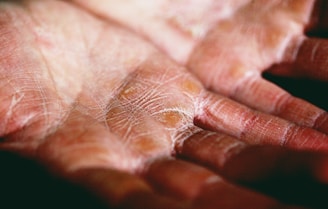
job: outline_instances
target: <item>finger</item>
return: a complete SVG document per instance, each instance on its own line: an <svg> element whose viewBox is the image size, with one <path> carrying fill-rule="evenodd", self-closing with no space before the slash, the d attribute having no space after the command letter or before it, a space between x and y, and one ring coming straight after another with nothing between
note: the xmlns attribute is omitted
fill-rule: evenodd
<svg viewBox="0 0 328 209"><path fill-rule="evenodd" d="M233 23L227 28L232 31L229 33L220 28L208 36L194 53L190 60L189 65L190 69L197 74L204 84L215 91L246 105L264 112L277 115L300 125L317 129L327 133L327 115L324 111L305 101L293 97L282 89L267 81L261 78L259 71L263 71L272 64L277 57L284 57L284 55L278 53L279 49L263 43L256 39L251 43L246 36L239 37L242 32L238 33L233 33ZM292 48L296 47L293 45L298 45L298 41L291 41L286 34L280 34L278 42L285 51L288 44ZM260 45L260 47L251 46L253 42ZM285 57L289 56L294 53L285 52ZM257 51L264 46L263 52ZM255 28L257 31L262 28ZM269 34L265 37L271 37Z"/></svg>
<svg viewBox="0 0 328 209"><path fill-rule="evenodd" d="M35 156L40 161L54 174L58 175L91 189L102 198L110 207L131 208L141 208L145 205L151 208L183 208L169 200L158 196L154 194L149 186L141 180L124 172L115 171L114 169L125 170L131 172L139 163L139 158L131 154L128 146L124 146L121 142L115 135L111 134L105 126L92 118L77 111L73 110L66 120L53 135L43 140L38 146ZM139 200L146 200L149 202L143 201Z"/></svg>
<svg viewBox="0 0 328 209"><path fill-rule="evenodd" d="M327 128L326 115L322 110L304 101L292 97L281 89L262 79L257 72L253 71L252 68L247 69L245 66L233 65L231 66L225 62L219 64L212 56L219 53L224 49L217 51L210 50L210 46L202 47L205 51L204 55L209 54L207 58L201 55L204 59L200 60L200 59L193 60L191 63L192 68L198 70L198 74L202 76L201 79L211 86L216 91L225 95L229 96L238 101L249 106L268 113L278 115L285 119L290 120L298 124L316 128L322 131L326 131ZM209 70L209 73L204 73L204 69ZM218 60L223 57L218 56ZM221 44L218 48L222 47ZM210 40L209 43L213 43ZM229 67L226 70L225 67Z"/></svg>
<svg viewBox="0 0 328 209"><path fill-rule="evenodd" d="M138 163L138 159L134 157L134 155L129 152L129 147L124 145L121 141L119 137L109 132L105 125L91 117L73 109L71 113L63 124L59 127L57 131L48 137L42 140L35 152L35 158L44 163L55 175L65 175L77 169L99 167L116 169L129 171L133 170Z"/></svg>
<svg viewBox="0 0 328 209"><path fill-rule="evenodd" d="M328 150L328 137L327 135L312 129L305 127L298 126L288 121L276 117L252 110L229 99L208 92L204 94L200 100L199 106L194 120L196 125L208 129L225 133L231 135L251 144L262 145L276 145L288 147L292 149L326 151Z"/></svg>
<svg viewBox="0 0 328 209"><path fill-rule="evenodd" d="M274 66L270 71L271 72L280 75L295 77L305 77L314 79L322 81L328 81L328 61L326 58L328 54L328 41L324 39L308 38L303 41L299 48L295 49L296 58L288 62L281 65Z"/></svg>
<svg viewBox="0 0 328 209"><path fill-rule="evenodd" d="M237 155L245 149L248 149L249 145L233 137L227 135L214 132L207 131L201 130L197 130L199 131L194 131L194 133L186 138L177 141L175 147L176 155L179 157L190 160L196 163L200 163L209 167L217 171L222 172L228 160ZM249 169L254 171L254 168Z"/></svg>
<svg viewBox="0 0 328 209"><path fill-rule="evenodd" d="M305 174L319 182L326 182L327 177L327 173L326 169L328 156L325 154L292 151L278 146L251 146L232 137L227 135L206 131L199 131L176 145L176 152L178 156L196 163L199 163L216 171L228 178L240 182L259 182L279 176L289 176L298 175L299 172L307 172Z"/></svg>
<svg viewBox="0 0 328 209"><path fill-rule="evenodd" d="M145 178L158 190L163 191L164 193L173 197L191 201L191 204L196 208L222 208L231 209L240 208L241 204L245 208L256 208L260 209L277 208L285 208L276 201L267 197L240 187L230 184L217 175L202 167L185 162L171 159L173 160L164 160L151 163L144 174Z"/></svg>
<svg viewBox="0 0 328 209"><path fill-rule="evenodd" d="M135 209L142 208L166 208L181 209L186 208L186 205L177 202L168 198L162 197L154 193L149 185L139 177L120 171L108 169L98 168L93 169L84 169L78 170L72 173L71 179L75 182L85 186L85 187L99 195L110 207L114 207Z"/></svg>
<svg viewBox="0 0 328 209"><path fill-rule="evenodd" d="M328 17L327 13L328 5L326 1L322 0L316 0L309 25L307 29L307 31L308 35L312 36L321 37L327 37L328 33Z"/></svg>
<svg viewBox="0 0 328 209"><path fill-rule="evenodd" d="M210 168L231 181L240 183L246 185L259 191L263 194L267 194L281 200L286 203L307 206L311 208L315 206L322 206L320 208L325 208L324 195L328 190L327 183L327 176L328 158L327 154L294 151L275 146L250 146L229 136L206 131L200 131L177 145L176 150L178 157Z"/></svg>
<svg viewBox="0 0 328 209"><path fill-rule="evenodd" d="M250 146L245 143L240 141L233 137L223 134L206 131L201 131L196 133L176 146L176 151L178 156L209 167L219 172L227 178L239 181L260 181L273 175L278 171L279 163L279 159L282 159L286 153L281 148L267 147L263 147L263 149L259 147Z"/></svg>
<svg viewBox="0 0 328 209"><path fill-rule="evenodd" d="M239 87L231 94L231 98L238 101L243 104L269 114L275 115L295 123L299 125L309 127L315 129L324 133L328 133L328 116L327 112L304 100L294 97L281 88L270 82L264 79L258 77L253 79L249 79L239 83Z"/></svg>
<svg viewBox="0 0 328 209"><path fill-rule="evenodd" d="M37 151L37 157L55 174L87 187L96 193L110 206L125 208L142 208L147 205L150 208L160 208L164 207L175 208L183 208L178 203L154 194L149 186L141 180L132 175L128 174L140 166L142 161L142 156L137 152L139 147L135 144L131 146L122 143L121 139L109 132L105 126L92 118L82 114L77 111L73 111L65 123L50 137L49 137L40 144ZM143 152L144 150L147 157L147 149L142 145Z"/></svg>
<svg viewBox="0 0 328 209"><path fill-rule="evenodd" d="M327 154L321 155L315 154L311 154L305 157L303 156L305 160L306 158L309 166L309 169L314 177L319 181L325 183L323 184L328 185L328 158Z"/></svg>

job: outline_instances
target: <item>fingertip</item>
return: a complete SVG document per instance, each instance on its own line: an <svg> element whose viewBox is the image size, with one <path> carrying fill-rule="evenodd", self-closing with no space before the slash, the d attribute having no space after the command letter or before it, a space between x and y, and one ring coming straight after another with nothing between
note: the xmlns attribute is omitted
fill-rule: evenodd
<svg viewBox="0 0 328 209"><path fill-rule="evenodd" d="M326 156L320 159L313 163L312 168L313 175L317 181L322 182L320 183L327 184L328 186L328 155L326 155Z"/></svg>

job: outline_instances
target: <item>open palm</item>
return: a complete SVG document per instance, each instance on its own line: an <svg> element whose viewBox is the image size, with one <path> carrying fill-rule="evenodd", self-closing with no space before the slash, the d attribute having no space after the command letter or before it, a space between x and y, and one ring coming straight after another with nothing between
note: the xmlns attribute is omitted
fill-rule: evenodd
<svg viewBox="0 0 328 209"><path fill-rule="evenodd" d="M205 51L213 49L201 43L198 51L205 50L202 58L195 53L187 64L204 82L221 94L228 95L242 103L258 109L254 110L220 95L210 92L189 72L161 53L146 41L107 18L100 18L68 1L34 1L0 2L1 76L0 134L4 139L0 145L1 149L10 150L35 159L43 163L56 174L84 185L103 197L109 205L130 208L241 208L285 208L277 201L233 184L233 180L261 178L278 168L284 170L284 166L276 165L279 159L289 159L302 154L273 147L265 147L253 145L283 145L289 149L321 153L328 151L327 114L311 104L289 97L283 101L276 96L277 92L261 80L258 89L268 89L275 94L263 94L278 98L276 102L271 98L260 97L251 90L228 86L237 81L234 76L240 73L217 74L227 82L227 91L205 79L215 76L196 70L208 66L215 66L211 57L222 56ZM297 160L297 164L310 167L323 158L316 157L314 161ZM227 59L228 63L239 63L241 67L254 61ZM259 69L266 68L273 62L271 57L264 56L265 63ZM273 104L276 109L268 111L269 105L281 100L285 109ZM287 100L296 111L293 115L288 112ZM267 48L268 56L275 52L275 48L271 51L270 44ZM271 159L263 164L259 157ZM298 108L303 106L312 111L306 112ZM187 158L192 162L180 161L179 157ZM318 175L324 166L312 175ZM237 43L225 42L232 47ZM242 99L250 97L250 103ZM281 117L273 116L265 113L272 113ZM213 171L201 166L207 165ZM237 93L232 96L229 91ZM232 180L226 181L222 176Z"/></svg>

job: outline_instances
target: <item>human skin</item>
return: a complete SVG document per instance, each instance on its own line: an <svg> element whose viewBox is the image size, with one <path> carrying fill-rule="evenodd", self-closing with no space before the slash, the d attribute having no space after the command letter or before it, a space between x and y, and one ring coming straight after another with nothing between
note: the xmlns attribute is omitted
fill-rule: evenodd
<svg viewBox="0 0 328 209"><path fill-rule="evenodd" d="M327 132L327 114L313 106L291 96L285 91L262 78L261 73L269 70L270 66L281 64L270 69L278 74L293 76L305 76L328 81L327 63L324 58L327 51L328 42L324 39L308 38L303 32L326 26L327 18L325 17L327 5L323 1L307 0L290 0L286 1L274 0L268 1L232 0L228 1L202 0L169 1L165 0L155 1L151 3L135 0L102 0L98 1L72 0L103 17L111 18L123 24L152 42L177 62L187 66L202 82L206 87L214 91L260 111L273 114L296 123Z"/></svg>
<svg viewBox="0 0 328 209"><path fill-rule="evenodd" d="M0 114L1 125L0 134L4 139L0 145L0 149L12 151L41 162L55 174L88 187L106 200L109 205L130 208L143 208L147 203L149 208L200 208L241 208L287 208L275 200L234 184L234 180L263 178L277 169L284 171L285 167L275 164L281 159L287 160L286 167L294 163L309 168L316 168L310 174L322 181L326 181L325 162L328 143L326 113L306 102L298 100L296 105L310 107L309 123L294 124L288 113L275 116L264 111L256 110L207 89L193 74L137 35L109 19L101 19L88 10L69 2L59 1L0 1L0 36L2 46L0 50L1 65ZM303 151L310 152L315 157L305 161ZM312 127L314 118L320 114L320 125ZM305 113L301 109L296 115L301 121ZM180 156L189 158L191 162L181 161ZM269 162L261 162L258 157L267 158ZM291 150L282 149L276 146L283 146Z"/></svg>

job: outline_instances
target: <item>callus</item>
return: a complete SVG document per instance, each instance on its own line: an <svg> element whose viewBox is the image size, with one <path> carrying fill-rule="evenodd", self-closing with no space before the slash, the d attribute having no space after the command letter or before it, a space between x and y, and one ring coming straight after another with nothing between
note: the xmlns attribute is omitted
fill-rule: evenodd
<svg viewBox="0 0 328 209"><path fill-rule="evenodd" d="M18 122L5 124L0 134L7 138L0 143L0 148L27 154L42 162L53 172L91 188L101 196L111 205L117 205L128 208L140 208L147 203L150 208L196 208L200 205L215 209L217 205L228 208L238 208L242 205L249 208L264 208L281 207L276 201L233 185L222 179L216 174L201 166L173 159L172 155L188 157L195 162L203 162L220 171L224 172L232 159L253 145L277 145L299 150L328 151L327 135L310 127L325 131L326 113L303 101L288 99L281 106L258 96L265 89L269 97L276 98L282 91L262 84L260 74L269 64L277 61L275 43L266 47L264 60L260 59L262 65L246 65L238 55L245 56L246 52L256 50L245 45L240 53L228 54L231 59L218 60L215 66L203 67L217 58L215 54L204 53L202 58L196 52L201 52L202 42L190 58L189 67L203 81L203 85L184 67L177 64L141 38L111 21L101 20L88 10L63 1L26 1L22 4L6 1L0 3L4 15L0 17L4 27L0 29L3 39L14 37L16 42L8 42L6 47L14 46L14 51L0 50L2 58L11 56L10 62L0 63L2 90L0 96L4 102L1 106L1 120ZM285 5L279 1L271 1L278 11L303 10L310 7L309 1L302 1L294 7L288 7L297 1ZM222 81L239 84L222 92L224 82L206 83L206 78L221 73ZM232 15L241 8L252 8L248 1L230 1L238 4L238 8L227 10L226 15ZM284 105L289 104L298 111L293 120L286 117ZM246 83L257 82L254 88L240 88ZM18 25L23 33L8 33L9 29L15 29ZM38 114L30 122L26 120L32 111ZM234 57L240 61L236 68L229 68L229 63L235 64ZM24 97L16 102L14 94L22 92ZM197 41L189 37L192 49ZM214 52L228 50L229 46L222 49L215 48ZM220 72L220 63L225 64L225 71ZM257 60L259 54L246 54ZM240 194L240 199L235 204L232 200ZM204 85L222 94L210 92ZM185 175L190 175L191 182L185 181ZM16 114L5 114L14 108ZM174 200L179 195L182 205ZM283 35L274 41L285 40ZM241 103L234 101L224 96L230 96ZM169 198L164 197L163 191L167 191ZM225 198L217 198L217 194L223 194ZM306 106L310 113L305 111L301 106ZM206 205L208 198L213 205ZM141 20L137 18L127 18L127 20ZM146 18L139 24L147 24ZM273 113L282 117L273 116L267 113ZM69 22L64 14L69 14ZM117 4L105 4L113 7ZM150 29L156 28L156 22ZM149 5L141 3L140 7ZM46 36L48 30L52 32Z"/></svg>
<svg viewBox="0 0 328 209"><path fill-rule="evenodd" d="M305 30L311 26L311 30L322 29L325 20L322 1L307 0L281 1L274 0L266 2L260 0L254 1L247 0L218 2L214 1L191 1L184 5L173 1L158 1L146 5L139 1L132 0L118 3L114 0L105 1L101 4L95 4L81 0L76 0L76 2L89 8L96 13L115 20L132 29L153 42L157 46L178 62L186 65L189 70L198 77L207 88L211 90L261 112L274 115L298 125L315 129L326 134L328 133L328 117L325 111L301 99L294 97L281 88L262 78L261 74L274 65L277 74L294 76L305 75L315 78L325 79L327 66L324 57L326 53L326 41L322 39L314 39L306 37ZM324 136L302 134L308 143L312 137L316 141ZM279 134L281 139L272 144L284 144L285 139L281 138L286 128L282 128ZM193 28L198 28L198 33L185 33ZM142 14L140 18L133 18L137 14ZM273 130L275 126L273 122L269 127ZM178 51L176 45L181 43ZM231 112L225 112L220 115L228 114ZM318 145L322 143L315 143L311 146ZM159 29L164 32L158 34ZM286 123L281 121L275 123Z"/></svg>

